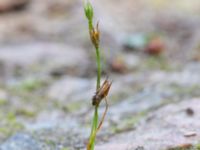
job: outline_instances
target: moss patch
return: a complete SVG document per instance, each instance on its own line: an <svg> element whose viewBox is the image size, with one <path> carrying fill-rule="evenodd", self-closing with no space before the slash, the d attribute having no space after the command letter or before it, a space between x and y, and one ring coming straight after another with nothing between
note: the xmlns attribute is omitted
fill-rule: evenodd
<svg viewBox="0 0 200 150"><path fill-rule="evenodd" d="M22 124L16 120L16 118L14 114L12 113L7 114L9 115L3 116L4 115L0 114L0 119L1 120L0 125L0 140L2 140L8 137L18 131L23 129L24 128Z"/></svg>

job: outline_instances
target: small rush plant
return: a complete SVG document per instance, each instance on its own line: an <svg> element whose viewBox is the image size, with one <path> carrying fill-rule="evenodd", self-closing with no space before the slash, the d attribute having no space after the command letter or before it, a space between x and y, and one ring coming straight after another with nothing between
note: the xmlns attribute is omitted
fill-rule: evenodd
<svg viewBox="0 0 200 150"><path fill-rule="evenodd" d="M92 98L92 104L94 107L94 115L93 117L91 131L87 146L87 150L94 150L96 136L102 125L108 109L107 96L112 83L113 82L108 81L108 78L104 81L102 85L101 84L101 58L99 45L100 41L100 34L99 27L99 23L97 23L95 27L93 24L93 19L94 13L93 8L90 2L88 0L84 5L84 9L85 15L88 21L88 27L89 31L90 39L95 49L96 53L97 74L96 89L95 95ZM102 117L100 121L99 120L98 110L100 102L104 99L105 99L106 105L106 107Z"/></svg>

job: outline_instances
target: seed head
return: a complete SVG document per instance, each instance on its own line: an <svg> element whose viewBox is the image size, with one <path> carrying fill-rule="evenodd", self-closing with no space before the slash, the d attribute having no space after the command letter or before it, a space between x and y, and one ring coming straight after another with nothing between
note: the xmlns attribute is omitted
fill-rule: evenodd
<svg viewBox="0 0 200 150"><path fill-rule="evenodd" d="M99 24L98 22L95 28L93 27L91 31L90 32L90 37L92 42L96 49L97 48L99 47L99 43L100 39L99 40L100 34L99 28Z"/></svg>
<svg viewBox="0 0 200 150"><path fill-rule="evenodd" d="M107 80L109 79L106 79L103 83L102 85L96 92L92 99L92 104L95 105L99 105L103 98L104 100L105 96L106 98L108 94L112 84L113 83Z"/></svg>

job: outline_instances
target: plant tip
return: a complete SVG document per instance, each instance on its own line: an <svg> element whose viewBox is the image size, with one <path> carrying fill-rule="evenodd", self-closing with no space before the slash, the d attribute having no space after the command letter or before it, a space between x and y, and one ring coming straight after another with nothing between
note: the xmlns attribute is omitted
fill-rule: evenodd
<svg viewBox="0 0 200 150"><path fill-rule="evenodd" d="M88 0L86 3L85 1L84 8L85 16L86 16L88 20L92 20L93 18L93 14L94 14L92 5L91 4Z"/></svg>

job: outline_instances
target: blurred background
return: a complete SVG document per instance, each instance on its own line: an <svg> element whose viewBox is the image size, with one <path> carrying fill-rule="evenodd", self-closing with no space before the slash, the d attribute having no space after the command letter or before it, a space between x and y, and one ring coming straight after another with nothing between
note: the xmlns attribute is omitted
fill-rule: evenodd
<svg viewBox="0 0 200 150"><path fill-rule="evenodd" d="M155 150L175 148L180 147L184 144L195 149L198 145L200 134L199 124L200 106L200 0L194 0L115 0L101 0L97 1L91 0L95 13L95 22L100 21L101 41L101 49L103 72L104 77L109 76L113 83L108 99L109 103L109 110L102 129L99 133L97 139L97 150L111 150L140 149ZM96 76L95 52L89 38L87 23L83 10L83 1L78 0L0 0L0 133L0 150L73 150L84 149L89 135L93 111L91 103L91 98L95 92ZM105 106L102 102L100 114L104 111Z"/></svg>

